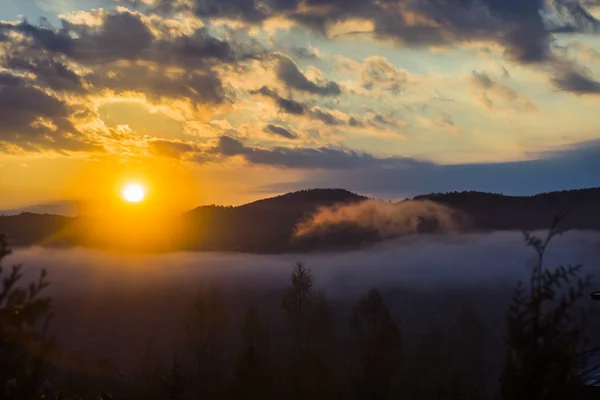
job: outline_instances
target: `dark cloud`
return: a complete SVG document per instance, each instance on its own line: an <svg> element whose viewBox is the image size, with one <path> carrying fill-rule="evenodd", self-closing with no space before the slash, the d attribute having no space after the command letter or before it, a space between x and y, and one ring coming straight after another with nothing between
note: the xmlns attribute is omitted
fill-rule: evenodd
<svg viewBox="0 0 600 400"><path fill-rule="evenodd" d="M91 91L101 91L107 89L115 92L134 91L146 94L149 99L156 101L166 98L186 99L197 105L201 103L215 104L223 101L225 97L222 82L212 66L219 63L235 63L237 59L252 55L233 49L229 43L211 36L206 29L202 28L189 35L177 35L174 39L156 38L146 24L155 23L143 21L140 13L122 12L101 14L102 24L97 27L63 21L61 29L55 29L44 20L38 27L25 21L18 24L0 24L0 32L20 32L26 39L20 39L14 35L5 35L3 40L8 41L12 50L9 55L0 61L0 65L16 73L21 72L34 73L34 85L57 91L65 91L73 93L83 93L88 86ZM91 67L87 72L75 72L70 64L80 64ZM153 28L170 29L166 25ZM167 71L171 66L179 72Z"/></svg>
<svg viewBox="0 0 600 400"><path fill-rule="evenodd" d="M31 25L26 21L16 25L4 24L0 26L0 31L6 31L10 30L19 32L33 39L32 49L40 51L44 50L56 54L60 54L82 63L93 64L121 60L130 60L137 59L143 51L150 47L154 39L153 35L147 26L136 15L126 12L121 13L108 13L104 15L102 26L98 29L82 24L73 24L63 20L61 29L55 30L48 23L40 26Z"/></svg>
<svg viewBox="0 0 600 400"><path fill-rule="evenodd" d="M227 42L211 36L205 28L200 28L189 35L178 35L171 40L155 38L150 29L138 14L127 12L104 13L102 24L97 27L63 21L61 29L54 29L51 25L35 26L25 22L16 25L6 24L0 25L0 32L13 31L19 32L32 39L31 50L46 51L52 54L62 55L80 63L91 65L123 60L133 60L150 61L164 65L171 65L189 68L199 68L219 62L230 62L241 58L252 57L254 49L234 48ZM168 30L169 26L154 26L159 30ZM3 40L10 40L7 36Z"/></svg>
<svg viewBox="0 0 600 400"><path fill-rule="evenodd" d="M286 98L281 97L278 93L271 89L266 86L264 86L257 90L250 91L251 94L259 94L274 100L280 110L286 113L297 115L301 115L305 113L307 109L305 105L292 99Z"/></svg>
<svg viewBox="0 0 600 400"><path fill-rule="evenodd" d="M234 62L238 57L232 47L229 43L210 36L206 29L202 28L195 31L192 35L186 36L180 36L172 41L161 40L156 43L156 54L157 58L152 60L161 63L165 63L182 66L188 68L196 68L212 63L217 60L223 62Z"/></svg>
<svg viewBox="0 0 600 400"><path fill-rule="evenodd" d="M205 103L214 104L222 102L225 96L221 81L217 74L211 70L204 72L200 71L196 72L171 73L161 69L151 69L141 65L131 65L107 69L98 68L91 74L86 77L94 87L100 90L107 88L118 92L133 91L144 93L152 100L158 101L162 98L186 98L196 105Z"/></svg>
<svg viewBox="0 0 600 400"><path fill-rule="evenodd" d="M234 156L244 154L248 148L245 147L242 142L232 137L228 136L220 136L218 140L217 144L213 150L214 153L220 154L226 156Z"/></svg>
<svg viewBox="0 0 600 400"><path fill-rule="evenodd" d="M264 96L274 100L280 111L290 114L297 115L306 115L312 118L320 121L328 125L339 125L344 123L329 112L321 110L321 109L314 107L311 110L307 105L292 99L282 97L276 92L266 86L264 86L257 90L250 91L251 94Z"/></svg>
<svg viewBox="0 0 600 400"><path fill-rule="evenodd" d="M85 91L81 77L63 63L50 57L42 58L43 57L32 58L28 58L20 56L8 57L2 62L8 68L18 72L29 72L35 74L35 80L42 85L56 91L81 92Z"/></svg>
<svg viewBox="0 0 600 400"><path fill-rule="evenodd" d="M318 55L311 49L310 49L303 47L292 47L290 50L292 54L293 54L297 57L311 60L315 60L319 59Z"/></svg>
<svg viewBox="0 0 600 400"><path fill-rule="evenodd" d="M44 149L51 149L59 151L78 151L100 149L96 146L88 143L83 136L73 125L69 119L70 111L65 103L53 96L28 85L24 79L4 74L0 74L0 150L6 151L10 143L26 151L36 151Z"/></svg>
<svg viewBox="0 0 600 400"><path fill-rule="evenodd" d="M257 24L270 17L282 14L317 32L325 33L329 24L353 18L360 18L373 22L376 35L382 38L395 40L407 46L442 45L471 40L488 40L498 42L506 46L507 56L525 63L545 61L551 56L549 45L551 40L550 33L540 12L549 3L544 0L417 0L409 2L402 0L278 0L265 1L244 0L191 0L184 7L202 17L223 17L239 19ZM581 6L568 8L567 12L583 24L598 28L598 21ZM571 22L565 20L564 25L550 29L553 33L571 32L588 28L584 26L573 26ZM177 5L173 0L162 0L158 9L172 11Z"/></svg>
<svg viewBox="0 0 600 400"><path fill-rule="evenodd" d="M397 123L395 121L388 119L390 118L379 113L376 113L371 120L371 122L376 124L383 125L387 125L393 127L397 127Z"/></svg>
<svg viewBox="0 0 600 400"><path fill-rule="evenodd" d="M290 59L286 57L280 57L277 65L276 72L278 77L288 88L324 96L336 96L341 94L341 89L337 82L329 81L322 84L317 84L311 81L300 71L295 63Z"/></svg>
<svg viewBox="0 0 600 400"><path fill-rule="evenodd" d="M486 72L482 72L474 71L472 73L472 79L474 83L478 86L488 89L492 88L495 84L495 83L489 76Z"/></svg>
<svg viewBox="0 0 600 400"><path fill-rule="evenodd" d="M351 117L349 120L349 125L353 127L360 127L364 126L363 122L359 120L355 117Z"/></svg>
<svg viewBox="0 0 600 400"><path fill-rule="evenodd" d="M565 91L578 95L600 94L600 83L591 77L586 69L580 67L574 64L560 66L552 79L553 84L559 89Z"/></svg>
<svg viewBox="0 0 600 400"><path fill-rule="evenodd" d="M341 149L323 147L317 148L295 147L290 148L284 147L262 148L247 146L237 139L227 136L221 136L212 152L226 156L243 156L249 163L284 168L341 170L374 167L388 168L393 167L401 168L419 164L426 164L414 159L398 157L384 158L379 158L367 153Z"/></svg>
<svg viewBox="0 0 600 400"><path fill-rule="evenodd" d="M361 169L350 171L327 171L301 182L280 183L261 188L271 192L279 192L314 187L341 187L362 193L367 193L383 197L414 196L422 193L469 190L497 192L514 195L528 195L557 190L574 189L600 186L600 176L597 172L600 168L600 140L581 143L567 148L560 148L555 151L533 154L533 160L525 161L487 164L483 163L477 164L438 165L422 162L405 163L402 167L371 165Z"/></svg>
<svg viewBox="0 0 600 400"><path fill-rule="evenodd" d="M265 132L273 134L284 138L291 139L297 139L298 135L294 132L280 126L270 124L265 127Z"/></svg>
<svg viewBox="0 0 600 400"><path fill-rule="evenodd" d="M344 122L340 120L330 113L326 111L321 110L317 108L313 108L311 111L311 116L316 119L321 121L328 125L339 125L343 123Z"/></svg>

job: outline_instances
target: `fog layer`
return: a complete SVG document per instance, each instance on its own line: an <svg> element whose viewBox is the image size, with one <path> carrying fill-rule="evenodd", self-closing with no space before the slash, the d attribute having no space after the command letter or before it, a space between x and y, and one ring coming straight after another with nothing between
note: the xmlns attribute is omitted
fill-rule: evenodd
<svg viewBox="0 0 600 400"><path fill-rule="evenodd" d="M61 250L36 248L16 250L4 264L23 263L26 280L36 277L42 267L48 271L51 284L47 292L53 296L56 316L52 326L62 346L72 351L90 352L119 359L137 357L149 338L169 346L173 338L181 332L185 316L193 295L201 286L213 284L225 292L235 312L242 313L250 302L268 309L274 317L281 312L281 292L288 283L293 264L300 261L312 269L318 287L325 290L331 302L337 309L337 318L343 323L355 301L370 288L377 287L381 290L403 332L449 318L460 302L466 299L474 302L500 341L508 298L517 281L526 277L534 260L534 252L525 246L523 238L519 233L498 232L484 235L421 235L386 242L366 250L337 253L286 254L273 256L207 253L177 253L149 256L114 254L84 249ZM555 239L547 253L547 268L561 264L584 264L584 272L600 275L600 233L570 232ZM597 283L590 290L600 288Z"/></svg>
<svg viewBox="0 0 600 400"><path fill-rule="evenodd" d="M318 285L332 295L341 294L355 296L374 286L381 288L400 286L420 287L484 285L506 283L512 284L525 277L534 259L534 252L525 246L522 234L513 232L498 232L487 234L422 235L393 240L364 250L328 253L261 255L197 252L156 255L139 255L108 253L85 249L54 249L40 248L18 249L7 259L6 264L24 264L26 276L31 277L44 268L48 271L51 284L49 290L55 296L121 289L133 292L156 287L190 288L195 289L202 284L213 283L219 286L267 288L282 286L287 283L293 264L299 261L306 263L313 271ZM575 231L554 239L548 251L547 259L548 267L564 264L584 264L587 272L597 272L600 259L600 233Z"/></svg>

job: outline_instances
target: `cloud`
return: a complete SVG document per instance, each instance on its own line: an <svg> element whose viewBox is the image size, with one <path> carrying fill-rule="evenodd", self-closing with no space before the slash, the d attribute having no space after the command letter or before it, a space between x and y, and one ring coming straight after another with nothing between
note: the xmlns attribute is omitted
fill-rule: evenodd
<svg viewBox="0 0 600 400"><path fill-rule="evenodd" d="M442 165L422 162L405 163L401 166L386 166L376 165L365 166L361 169L349 171L328 171L310 176L299 182L280 182L264 186L258 189L272 193L318 187L342 187L356 192L370 194L382 197L410 197L425 193L468 190L498 192L513 195L529 195L561 189L576 189L600 186L600 177L596 172L600 167L600 141L595 140L533 154L530 160L513 162Z"/></svg>
<svg viewBox="0 0 600 400"><path fill-rule="evenodd" d="M545 61L551 57L550 34L566 33L586 29L583 25L573 26L564 21L560 23L559 29L547 27L548 12L557 13L542 0L418 0L407 2L396 0L379 1L375 0L358 1L322 0L274 0L266 2L256 2L245 0L192 0L181 2L170 0L160 0L158 9L171 12L175 9L192 11L200 17L221 17L243 21L250 24L261 24L268 20L282 16L316 32L327 35L330 27L351 21L358 26L371 26L368 30L381 39L392 40L404 46L414 46L448 45L469 41L487 41L499 43L505 46L507 56L523 63L533 63ZM598 22L581 6L573 11L590 25L598 26ZM345 34L352 34L357 31L352 29ZM544 17L542 10L547 11Z"/></svg>
<svg viewBox="0 0 600 400"><path fill-rule="evenodd" d="M573 62L569 63L561 63L556 66L555 75L552 79L552 82L558 89L572 93L576 95L595 95L600 94L600 82L592 78L589 71Z"/></svg>
<svg viewBox="0 0 600 400"><path fill-rule="evenodd" d="M271 148L249 147L237 139L227 136L221 136L212 152L228 157L235 156L243 156L249 163L284 168L309 169L326 169L335 170L360 168L378 166L383 168L388 167L409 167L414 164L422 164L414 159L398 157L379 158L367 153L341 149L322 147L317 148L299 147L282 147L278 146Z"/></svg>
<svg viewBox="0 0 600 400"><path fill-rule="evenodd" d="M429 119L422 117L418 117L419 125L427 129L447 132L457 136L460 132L460 129L456 125L453 118L450 114L446 113L442 113L431 119Z"/></svg>
<svg viewBox="0 0 600 400"><path fill-rule="evenodd" d="M120 93L131 91L145 94L151 101L160 102L161 98L179 99L183 98L188 100L195 106L205 104L209 105L224 102L225 95L221 80L213 70L189 72L169 72L160 68L151 68L141 65L131 65L107 68L97 68L86 77L97 91L108 89Z"/></svg>
<svg viewBox="0 0 600 400"><path fill-rule="evenodd" d="M323 240L337 231L342 232L355 229L374 234L380 239L388 239L426 232L455 232L466 227L467 220L458 213L447 207L430 201L406 201L394 203L377 200L366 200L355 204L348 204L322 208L309 218L298 225L295 234L296 239L313 238Z"/></svg>
<svg viewBox="0 0 600 400"><path fill-rule="evenodd" d="M63 20L61 29L56 29L49 25L35 26L25 22L17 24L0 24L0 32L20 34L6 35L4 41L10 41L14 55L3 62L7 68L15 70L27 70L36 74L38 81L59 89L80 89L82 80L93 80L94 87L99 90L108 89L116 91L135 90L151 95L152 90L157 91L159 96L184 97L199 101L217 102L222 100L221 81L212 67L221 63L229 64L248 57L255 57L254 49L232 45L209 34L206 28L202 27L173 35L155 36L151 28L158 31L171 29L168 22L119 8L114 12L98 11L95 17L100 22L92 24L88 18L74 19L78 22ZM83 66L78 73L66 66L68 61ZM144 90L143 79L150 82L148 90ZM101 74L110 75L100 79Z"/></svg>
<svg viewBox="0 0 600 400"><path fill-rule="evenodd" d="M197 151L197 147L190 143L168 140L160 139L149 141L148 145L152 151L159 155L165 156L173 158L179 158L185 153L191 153Z"/></svg>
<svg viewBox="0 0 600 400"><path fill-rule="evenodd" d="M309 80L293 61L289 58L285 57L280 57L276 69L276 73L280 81L288 88L323 96L336 96L341 94L341 88L336 82L328 81L318 84Z"/></svg>
<svg viewBox="0 0 600 400"><path fill-rule="evenodd" d="M384 57L378 56L368 58L362 66L361 77L361 83L363 88L369 91L376 92L388 92L393 95L397 95L404 91L405 87L409 84L409 77L407 72L403 70L399 70Z"/></svg>
<svg viewBox="0 0 600 400"><path fill-rule="evenodd" d="M188 21L185 28L182 22L117 7L113 12L100 9L87 12L83 11L62 16L61 26L56 28L43 18L37 26L25 21L18 23L0 22L0 83L3 88L0 96L7 105L0 112L5 117L0 122L2 151L24 151L33 152L51 149L65 153L72 151L96 151L102 148L101 143L112 142L110 149L124 149L126 144L117 144L96 111L97 105L122 97L129 97L158 107L179 119L204 118L204 112L233 99L233 92L224 86L216 66L223 64L235 68L238 62L256 56L257 48L216 38L197 20Z"/></svg>
<svg viewBox="0 0 600 400"><path fill-rule="evenodd" d="M316 107L309 108L307 104L288 98L281 97L277 92L266 86L264 86L259 89L250 91L250 94L261 95L274 100L279 110L280 111L288 114L300 116L304 115L312 119L320 121L328 125L340 125L346 123L331 113L320 108Z"/></svg>
<svg viewBox="0 0 600 400"><path fill-rule="evenodd" d="M89 142L86 137L77 130L70 120L70 109L65 103L56 97L41 90L31 86L22 78L4 73L0 75L0 150L10 151L12 146L25 151L55 150L60 151L99 151L100 147Z"/></svg>
<svg viewBox="0 0 600 400"><path fill-rule="evenodd" d="M250 91L251 94L259 94L266 97L273 99L276 103L279 109L284 112L291 114L300 115L304 114L307 110L305 105L299 102L289 98L285 98L281 97L278 93L266 86L262 86L259 90Z"/></svg>
<svg viewBox="0 0 600 400"><path fill-rule="evenodd" d="M270 124L265 127L265 132L269 133L288 139L297 139L298 135L294 132L280 126L272 125L274 124Z"/></svg>
<svg viewBox="0 0 600 400"><path fill-rule="evenodd" d="M6 57L4 64L6 67L18 73L23 72L33 73L35 77L34 81L54 91L62 91L80 93L86 92L82 78L68 66L60 61L51 57L45 57L28 58L18 55L11 57Z"/></svg>
<svg viewBox="0 0 600 400"><path fill-rule="evenodd" d="M327 125L339 125L344 123L344 122L337 118L332 114L330 112L324 111L316 107L311 110L311 116L315 119L319 120Z"/></svg>
<svg viewBox="0 0 600 400"><path fill-rule="evenodd" d="M42 26L34 26L25 21L17 25L5 24L0 25L0 31L11 31L18 32L32 39L31 49L42 50L66 56L81 63L91 64L108 62L121 59L128 60L137 59L141 53L151 46L154 38L147 26L136 16L136 15L126 12L121 13L104 13L102 24L96 27L80 24L74 24L64 21L61 29L57 30L46 24Z"/></svg>
<svg viewBox="0 0 600 400"><path fill-rule="evenodd" d="M527 111L533 111L538 110L536 106L531 100L519 95L517 91L502 83L494 80L485 72L481 72L473 71L470 82L472 90L484 106L491 110L502 108L509 108Z"/></svg>

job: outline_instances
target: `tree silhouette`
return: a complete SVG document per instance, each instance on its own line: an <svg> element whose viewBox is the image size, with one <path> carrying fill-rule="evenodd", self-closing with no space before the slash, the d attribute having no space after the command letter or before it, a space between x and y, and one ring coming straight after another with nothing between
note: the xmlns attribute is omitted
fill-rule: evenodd
<svg viewBox="0 0 600 400"><path fill-rule="evenodd" d="M526 244L535 251L537 258L527 286L519 282L512 299L507 318L507 328L506 341L508 348L504 369L501 380L501 393L503 398L537 400L572 398L581 390L583 382L577 375L576 371L584 361L580 356L585 337L588 313L578 304L590 283L590 276L580 278L582 265L560 266L553 270L544 268L544 259L548 246L554 237L565 232L558 227L563 217L557 217L545 238L541 239L526 232L525 237Z"/></svg>
<svg viewBox="0 0 600 400"><path fill-rule="evenodd" d="M198 393L199 398L219 399L225 397L225 378L223 354L227 329L227 312L224 300L214 286L207 290L200 289L193 302L192 313L186 325L186 333L195 362L196 374L193 380L195 392Z"/></svg>
<svg viewBox="0 0 600 400"><path fill-rule="evenodd" d="M161 397L165 400L184 400L185 392L185 376L182 370L177 354L174 354L172 361L171 368L168 373L163 376L160 382L161 386Z"/></svg>
<svg viewBox="0 0 600 400"><path fill-rule="evenodd" d="M359 371L355 382L357 386L354 392L357 398L377 400L387 398L391 382L398 369L401 359L401 340L398 327L392 319L388 309L377 289L371 289L366 295L359 300L350 319L350 326L355 342L354 348L358 351L357 355L359 367Z"/></svg>
<svg viewBox="0 0 600 400"><path fill-rule="evenodd" d="M3 259L11 253L5 238L0 235L0 276L2 283L0 290L0 386L6 399L26 400L35 398L39 398L45 378L44 369L46 358L50 356L54 341L48 336L47 331L51 316L51 299L41 296L42 291L48 286L46 279L46 271L42 270L39 279L24 288L19 286L22 276L20 265L13 266L9 273L4 274Z"/></svg>
<svg viewBox="0 0 600 400"><path fill-rule="evenodd" d="M235 366L233 390L233 398L238 399L243 398L249 400L266 400L274 398L274 371L271 363L270 354L270 343L268 330L264 327L256 307L252 305L248 310L245 319L242 334L242 346Z"/></svg>
<svg viewBox="0 0 600 400"><path fill-rule="evenodd" d="M287 381L288 398L300 400L309 399L330 399L338 393L333 350L334 335L328 301L324 293L314 290L313 274L299 262L294 267L290 285L283 296L282 303L285 314L289 324L291 337L291 348Z"/></svg>
<svg viewBox="0 0 600 400"><path fill-rule="evenodd" d="M454 368L457 378L464 386L457 391L468 398L472 398L477 399L486 398L485 392L486 376L485 347L485 328L475 308L471 302L464 302L461 306L458 316L454 325L450 344Z"/></svg>

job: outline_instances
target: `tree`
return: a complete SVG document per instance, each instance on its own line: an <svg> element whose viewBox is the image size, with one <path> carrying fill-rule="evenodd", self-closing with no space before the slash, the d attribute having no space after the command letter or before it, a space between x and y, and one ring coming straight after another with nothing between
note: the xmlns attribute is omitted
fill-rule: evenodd
<svg viewBox="0 0 600 400"><path fill-rule="evenodd" d="M234 375L233 396L234 399L260 400L267 400L275 397L273 391L274 381L273 370L270 357L270 347L268 331L264 327L258 312L255 306L251 306L248 310L245 319L242 334L242 345L236 362Z"/></svg>
<svg viewBox="0 0 600 400"><path fill-rule="evenodd" d="M292 350L290 354L287 384L289 398L301 400L308 399L330 399L337 394L337 378L335 373L334 350L335 338L328 300L324 293L314 290L313 273L298 262L293 270L291 282L284 295L282 302L283 308L290 327L292 346Z"/></svg>
<svg viewBox="0 0 600 400"><path fill-rule="evenodd" d="M195 389L198 394L204 394L200 398L218 399L225 397L225 379L223 353L227 329L227 310L224 301L214 286L207 290L200 289L194 301L191 315L186 325L186 333L193 355L196 369Z"/></svg>
<svg viewBox="0 0 600 400"><path fill-rule="evenodd" d="M31 283L25 288L19 286L22 276L20 265L13 266L9 273L4 274L3 259L11 253L5 238L0 235L0 276L2 283L0 290L0 390L4 390L3 398L23 400L38 398L45 380L44 369L45 363L53 348L53 339L46 333L51 317L51 298L41 296L42 292L48 285L46 278L46 271L42 270L38 280Z"/></svg>
<svg viewBox="0 0 600 400"><path fill-rule="evenodd" d="M171 367L168 373L163 376L160 381L161 385L162 398L165 400L183 400L185 395L185 378L176 353L173 356Z"/></svg>
<svg viewBox="0 0 600 400"><path fill-rule="evenodd" d="M306 268L301 263L297 263L292 273L291 282L285 293L282 301L282 305L290 326L296 353L300 353L308 347L310 335L310 316L314 305L316 293L313 287L313 277L311 271Z"/></svg>
<svg viewBox="0 0 600 400"><path fill-rule="evenodd" d="M544 267L544 257L551 240L565 231L557 227L564 217L557 217L544 240L525 232L525 243L535 251L537 257L527 285L519 283L512 298L507 317L507 326L506 341L508 347L505 364L501 380L501 393L503 398L515 400L523 399L538 400L573 398L583 384L576 371L584 361L580 356L585 337L588 313L579 306L579 301L584 295L590 283L591 276L580 278L582 265L559 266L553 270Z"/></svg>
<svg viewBox="0 0 600 400"><path fill-rule="evenodd" d="M354 392L358 398L376 400L387 398L391 382L398 370L401 358L401 339L398 327L392 318L379 292L375 289L371 289L366 295L359 300L350 319L350 327L355 340L355 347L358 351L357 358L359 370L356 382L357 386Z"/></svg>
<svg viewBox="0 0 600 400"><path fill-rule="evenodd" d="M451 346L454 369L457 375L457 380L464 384L464 388L460 389L459 393L470 399L477 399L486 398L485 394L486 380L486 363L484 350L485 346L485 328L484 324L479 317L477 311L471 302L465 302L461 306L457 319L453 327L453 333Z"/></svg>

